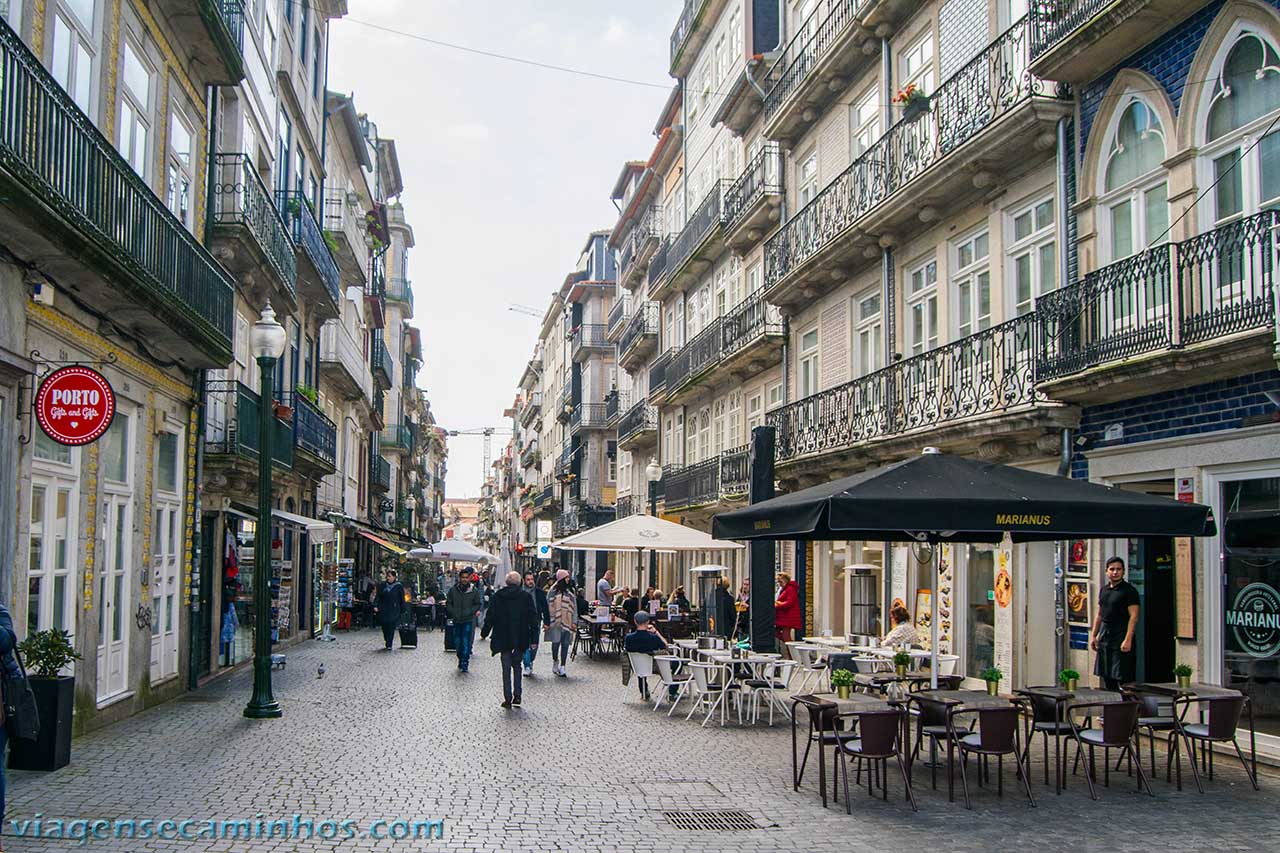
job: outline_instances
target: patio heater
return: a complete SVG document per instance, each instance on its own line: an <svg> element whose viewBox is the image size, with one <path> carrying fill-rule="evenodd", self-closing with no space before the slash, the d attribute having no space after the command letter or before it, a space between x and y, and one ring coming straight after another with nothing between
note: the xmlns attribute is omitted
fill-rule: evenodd
<svg viewBox="0 0 1280 853"><path fill-rule="evenodd" d="M650 516L657 518L657 489L662 477L662 468L652 456L645 470L648 486ZM657 554L655 550L650 549L649 558L649 573L648 586L657 587Z"/></svg>

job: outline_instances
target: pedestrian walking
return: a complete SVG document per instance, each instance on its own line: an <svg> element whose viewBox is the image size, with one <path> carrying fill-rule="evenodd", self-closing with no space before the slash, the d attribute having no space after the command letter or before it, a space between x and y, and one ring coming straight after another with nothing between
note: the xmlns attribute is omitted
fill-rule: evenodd
<svg viewBox="0 0 1280 853"><path fill-rule="evenodd" d="M1095 672L1103 681L1105 688L1113 691L1136 681L1136 653L1134 647L1134 637L1140 614L1140 597L1136 588L1124 579L1125 563L1120 557L1114 556L1107 561L1105 569L1108 583L1098 596L1098 605L1091 630L1090 645L1096 651Z"/></svg>
<svg viewBox="0 0 1280 853"><path fill-rule="evenodd" d="M520 707L522 703L521 663L532 632L537 630L539 618L533 597L521 589L521 575L514 571L507 573L503 588L495 593L485 617L481 633L481 639L491 636L491 654L501 656L504 701L502 708Z"/></svg>
<svg viewBox="0 0 1280 853"><path fill-rule="evenodd" d="M802 627L802 618L799 603L798 586L786 572L776 574L778 591L775 603L775 638L778 650L785 653L786 643L794 639L794 633Z"/></svg>
<svg viewBox="0 0 1280 853"><path fill-rule="evenodd" d="M578 619L577 599L573 588L569 581L569 571L561 569L557 571L557 577L548 599L548 610L550 623L547 631L551 646L553 673L560 677L567 677L565 667Z"/></svg>
<svg viewBox="0 0 1280 853"><path fill-rule="evenodd" d="M453 643L458 659L458 668L464 673L468 672L472 649L475 622L483 605L483 595L469 573L460 573L458 581L449 591L446 597L445 609L447 617L452 623Z"/></svg>
<svg viewBox="0 0 1280 853"><path fill-rule="evenodd" d="M396 569L386 569L384 582L379 585L375 599L374 612L381 626L386 650L391 650L395 633L403 615L404 601L404 587L398 580Z"/></svg>
<svg viewBox="0 0 1280 853"><path fill-rule="evenodd" d="M533 572L526 572L524 576L524 591L533 597L536 610L541 621L541 626L534 624L530 639L530 643L523 656L523 675L529 677L533 676L532 664L538 653L540 626L550 627L550 618L547 595L544 588L537 583Z"/></svg>

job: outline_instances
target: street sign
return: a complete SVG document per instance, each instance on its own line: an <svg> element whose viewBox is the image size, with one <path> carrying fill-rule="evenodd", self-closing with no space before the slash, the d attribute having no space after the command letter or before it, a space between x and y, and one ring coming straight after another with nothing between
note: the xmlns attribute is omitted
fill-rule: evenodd
<svg viewBox="0 0 1280 853"><path fill-rule="evenodd" d="M538 544L537 549L537 555L538 559L547 560L551 559L552 553L552 547L550 543L543 542Z"/></svg>
<svg viewBox="0 0 1280 853"><path fill-rule="evenodd" d="M539 520L536 524L536 538L539 543L551 541L553 536L553 523L549 520Z"/></svg>
<svg viewBox="0 0 1280 853"><path fill-rule="evenodd" d="M43 431L53 440L61 444L77 446L92 443L107 431L115 415L115 394L107 379L95 370L79 366L67 366L51 372L41 383L36 393L36 417Z"/></svg>

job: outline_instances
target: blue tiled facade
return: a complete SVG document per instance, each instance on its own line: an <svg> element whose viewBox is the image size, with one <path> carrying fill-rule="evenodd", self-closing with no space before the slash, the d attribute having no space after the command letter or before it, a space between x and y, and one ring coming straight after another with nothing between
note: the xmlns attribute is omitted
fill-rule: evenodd
<svg viewBox="0 0 1280 853"><path fill-rule="evenodd" d="M1160 439L1240 429L1245 418L1275 413L1278 409L1266 398L1265 391L1280 394L1280 371L1272 370L1083 409L1079 434L1088 439L1088 449L1136 444ZM1088 450L1073 454L1072 478L1088 479ZM1113 424L1123 424L1124 437L1110 442L1104 440L1106 429Z"/></svg>

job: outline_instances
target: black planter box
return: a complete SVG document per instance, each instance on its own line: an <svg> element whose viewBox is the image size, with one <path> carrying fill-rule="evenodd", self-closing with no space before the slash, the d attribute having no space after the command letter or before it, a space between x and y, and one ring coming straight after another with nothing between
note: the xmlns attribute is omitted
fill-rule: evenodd
<svg viewBox="0 0 1280 853"><path fill-rule="evenodd" d="M53 679L30 677L30 683L35 697L40 719L40 732L37 741L10 739L9 769L53 771L69 764L72 734L72 716L74 700L74 677L62 677Z"/></svg>

